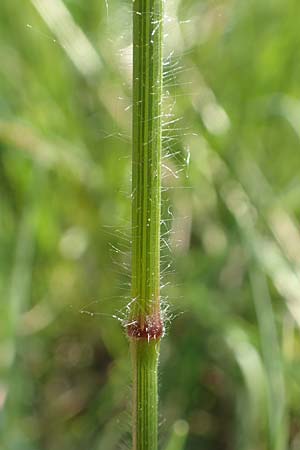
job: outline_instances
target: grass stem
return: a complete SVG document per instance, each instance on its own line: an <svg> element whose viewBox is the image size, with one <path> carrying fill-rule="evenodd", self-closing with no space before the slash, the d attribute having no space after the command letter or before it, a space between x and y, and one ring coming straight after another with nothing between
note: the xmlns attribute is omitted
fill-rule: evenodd
<svg viewBox="0 0 300 450"><path fill-rule="evenodd" d="M161 136L162 78L163 0L134 0L133 5L133 147L132 170L132 299L127 330L130 339L133 369L133 450L157 450L157 407L158 403L157 386L157 370L160 338L163 334L163 325L160 306L160 231L161 209Z"/></svg>

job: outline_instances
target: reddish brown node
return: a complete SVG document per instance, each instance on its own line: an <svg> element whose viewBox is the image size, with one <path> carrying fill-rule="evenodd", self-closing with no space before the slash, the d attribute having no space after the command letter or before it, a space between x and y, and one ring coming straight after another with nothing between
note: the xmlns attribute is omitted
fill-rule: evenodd
<svg viewBox="0 0 300 450"><path fill-rule="evenodd" d="M130 338L143 339L150 341L151 340L159 340L164 334L164 327L162 321L160 317L147 317L145 321L142 323L139 321L132 321L126 325L127 333Z"/></svg>

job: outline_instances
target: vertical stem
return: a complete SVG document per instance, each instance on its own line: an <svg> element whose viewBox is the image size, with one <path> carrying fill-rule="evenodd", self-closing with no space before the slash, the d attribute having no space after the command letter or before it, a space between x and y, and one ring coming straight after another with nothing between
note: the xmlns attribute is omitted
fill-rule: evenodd
<svg viewBox="0 0 300 450"><path fill-rule="evenodd" d="M132 424L133 436L133 450L156 450L158 437L158 415L157 406L158 402L157 387L157 371L159 351L159 342L152 340L148 341L144 339L136 339L131 341L131 348L133 371L133 420Z"/></svg>
<svg viewBox="0 0 300 450"><path fill-rule="evenodd" d="M158 403L157 386L157 370L160 338L163 334L163 325L160 309L160 229L161 207L161 123L162 88L162 46L163 0L133 0L133 149L132 172L132 299L127 330L131 345L133 372L133 450L157 450L157 407Z"/></svg>
<svg viewBox="0 0 300 450"><path fill-rule="evenodd" d="M162 92L162 0L135 0L133 14L133 151L132 174L132 195L133 199L132 212L133 249L132 280L132 296L139 300L133 304L133 313L143 321L144 316L159 308L160 260L159 262L160 244L161 165L161 114Z"/></svg>

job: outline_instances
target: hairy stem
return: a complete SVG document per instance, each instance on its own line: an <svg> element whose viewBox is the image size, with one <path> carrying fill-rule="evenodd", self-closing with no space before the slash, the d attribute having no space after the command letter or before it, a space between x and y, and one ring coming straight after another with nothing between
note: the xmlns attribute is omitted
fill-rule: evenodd
<svg viewBox="0 0 300 450"><path fill-rule="evenodd" d="M160 244L161 165L161 113L162 91L162 0L135 0L133 15L133 145L132 180L132 229L133 233L132 252L132 295L137 301L133 303L132 314L143 322L146 315L159 311L160 260L159 262Z"/></svg>
<svg viewBox="0 0 300 450"><path fill-rule="evenodd" d="M162 46L163 0L134 0L133 5L133 149L132 172L132 299L127 330L131 343L133 374L133 450L157 450L157 370L160 338L164 335L160 307L160 229L161 207L161 116L162 94Z"/></svg>

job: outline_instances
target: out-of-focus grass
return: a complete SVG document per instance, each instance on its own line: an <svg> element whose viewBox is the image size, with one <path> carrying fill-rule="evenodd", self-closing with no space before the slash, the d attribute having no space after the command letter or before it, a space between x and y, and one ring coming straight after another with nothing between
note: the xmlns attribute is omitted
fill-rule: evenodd
<svg viewBox="0 0 300 450"><path fill-rule="evenodd" d="M162 346L161 378L161 448L169 450L224 449L249 450L297 450L300 446L300 375L299 352L300 297L299 166L300 71L298 49L298 0L236 2L225 0L166 1L166 56L173 70L166 76L167 102L180 120L167 133L166 143L175 155L165 160L164 229L173 228L169 241L171 256L164 250L167 260L174 262L170 274L166 270L164 295L168 298L174 317ZM1 450L70 449L83 448L112 450L129 446L129 398L130 386L128 344L114 315L121 315L129 293L128 285L130 204L130 38L130 2L109 1L107 12L105 1L57 0L36 0L20 3L3 0L0 7L0 159L1 212L0 217L0 366Z"/></svg>

